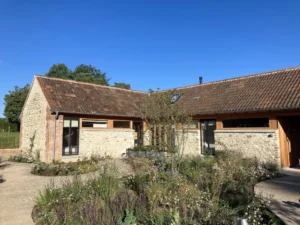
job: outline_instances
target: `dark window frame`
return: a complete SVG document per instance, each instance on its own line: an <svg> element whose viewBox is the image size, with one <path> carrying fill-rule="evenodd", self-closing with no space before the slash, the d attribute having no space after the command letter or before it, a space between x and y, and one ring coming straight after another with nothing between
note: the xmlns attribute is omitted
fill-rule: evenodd
<svg viewBox="0 0 300 225"><path fill-rule="evenodd" d="M82 119L81 123L81 127L84 128L100 129L98 128L102 129L107 129L108 127L108 120L102 120ZM96 123L100 124L101 122L104 123L104 122L106 123L106 127L94 127L93 124L98 124ZM92 126L85 126L84 123L91 123Z"/></svg>
<svg viewBox="0 0 300 225"><path fill-rule="evenodd" d="M115 129L130 129L131 127L131 121L123 120L113 120L113 124L112 128ZM128 126L124 127L120 126L121 127L116 126L115 123L128 123Z"/></svg>
<svg viewBox="0 0 300 225"><path fill-rule="evenodd" d="M62 145L62 156L75 156L79 155L79 147L80 137L79 139L80 131L80 119L78 118L64 118L63 123L63 129L65 128L64 125L65 120L70 120L69 130L69 134L71 133L72 125L72 121L77 121L78 126L77 135L77 152L76 150L73 154L72 150L72 146L70 145L71 139L71 138L70 134L68 140L69 154L66 154L65 151L64 141L64 137L63 136ZM64 135L64 130L63 133L62 135Z"/></svg>

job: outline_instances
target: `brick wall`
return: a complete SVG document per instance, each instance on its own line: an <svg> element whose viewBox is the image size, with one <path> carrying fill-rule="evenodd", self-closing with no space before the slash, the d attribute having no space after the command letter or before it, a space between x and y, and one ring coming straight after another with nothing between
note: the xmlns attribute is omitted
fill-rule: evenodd
<svg viewBox="0 0 300 225"><path fill-rule="evenodd" d="M263 162L271 161L277 163L280 167L280 156L279 137L278 130L216 130L215 132L216 150L228 150L240 152L247 157L255 157Z"/></svg>
<svg viewBox="0 0 300 225"><path fill-rule="evenodd" d="M46 109L48 104L43 94L39 84L37 80L35 79L32 86L31 90L22 112L21 119L20 149L25 152L27 152L31 149L30 145L33 144L32 150L33 154L40 151L41 160L45 160L46 140L46 127L47 123L46 121L47 111Z"/></svg>
<svg viewBox="0 0 300 225"><path fill-rule="evenodd" d="M47 133L47 148L45 156L45 161L50 163L53 159L54 145L54 134L55 120L56 122L56 131L55 150L55 160L61 160L62 158L62 151L63 125L64 115L59 115L57 119L55 119L56 115L51 115L49 109L49 113L47 115L47 129L46 127Z"/></svg>

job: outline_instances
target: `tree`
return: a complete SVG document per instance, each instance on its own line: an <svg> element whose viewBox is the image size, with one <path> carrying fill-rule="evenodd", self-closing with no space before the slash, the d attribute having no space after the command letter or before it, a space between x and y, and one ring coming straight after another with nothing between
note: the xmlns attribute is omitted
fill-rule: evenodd
<svg viewBox="0 0 300 225"><path fill-rule="evenodd" d="M131 89L130 84L128 84L120 82L116 82L114 83L114 87L116 87L126 89L130 89L130 87Z"/></svg>
<svg viewBox="0 0 300 225"><path fill-rule="evenodd" d="M185 145L187 136L186 135L189 127L192 121L192 115L185 106L183 101L176 101L180 96L176 90L171 91L155 92L150 90L150 91L145 100L137 103L139 107L138 108L138 112L141 116L146 125L147 130L148 134L151 138L150 144L153 149L158 150L162 150L166 151L171 155L172 165L172 171L179 167L181 159L184 153ZM174 162L175 157L178 163L175 167ZM175 101L173 96L177 96L176 97Z"/></svg>
<svg viewBox="0 0 300 225"><path fill-rule="evenodd" d="M106 76L106 73L103 73L98 69L90 65L86 65L82 64L78 66L77 66L73 72L72 75L72 79L78 81L82 81L92 83L105 85L109 85L109 80Z"/></svg>
<svg viewBox="0 0 300 225"><path fill-rule="evenodd" d="M20 125L20 116L23 106L25 102L30 89L30 85L26 84L22 89L17 86L16 85L13 91L9 91L9 94L6 94L4 99L5 103L4 115L10 124L14 124L18 126L19 129Z"/></svg>
<svg viewBox="0 0 300 225"><path fill-rule="evenodd" d="M72 79L72 72L66 65L62 63L60 63L52 65L48 72L48 73L44 74L49 77L54 77L68 79Z"/></svg>

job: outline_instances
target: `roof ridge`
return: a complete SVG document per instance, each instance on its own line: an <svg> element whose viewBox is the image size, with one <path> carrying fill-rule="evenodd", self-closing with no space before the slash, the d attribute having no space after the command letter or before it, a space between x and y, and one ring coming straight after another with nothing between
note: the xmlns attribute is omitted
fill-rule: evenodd
<svg viewBox="0 0 300 225"><path fill-rule="evenodd" d="M110 86L99 84L90 83L81 81L70 80L68 79L52 77L48 77L41 75L40 75L37 74L33 76L38 77L43 79L47 79L63 81L71 83L83 84L88 85L102 87L106 88L117 89L125 91L134 92L140 93L147 94L147 92L135 90L128 89L116 87Z"/></svg>
<svg viewBox="0 0 300 225"><path fill-rule="evenodd" d="M300 68L300 67L292 67L290 68L283 69L277 70L275 70L267 72L259 73L248 75L231 78L221 80L213 81L205 83L199 84L189 85L175 88L171 88L163 90L161 90L161 92L173 90L178 90L183 89L196 87L210 85L218 83L228 82L238 80L248 79L250 78L263 76L275 74L281 72L288 71L299 70Z"/></svg>

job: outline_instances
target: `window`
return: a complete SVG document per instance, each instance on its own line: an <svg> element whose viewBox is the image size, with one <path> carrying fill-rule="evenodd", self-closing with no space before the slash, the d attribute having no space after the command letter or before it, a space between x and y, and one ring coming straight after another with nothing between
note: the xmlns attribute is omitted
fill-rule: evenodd
<svg viewBox="0 0 300 225"><path fill-rule="evenodd" d="M186 128L198 128L198 120L193 120L187 124L183 124L183 126L181 127Z"/></svg>
<svg viewBox="0 0 300 225"><path fill-rule="evenodd" d="M79 123L78 119L66 119L65 117L64 121L63 130L63 144L62 155L78 155L79 153Z"/></svg>
<svg viewBox="0 0 300 225"><path fill-rule="evenodd" d="M108 124L106 120L94 120L96 121L92 120L83 120L82 123L82 127L86 127L99 128L107 128L107 124Z"/></svg>
<svg viewBox="0 0 300 225"><path fill-rule="evenodd" d="M183 94L176 93L178 94L174 94L171 98L171 103L175 103L181 96Z"/></svg>
<svg viewBox="0 0 300 225"><path fill-rule="evenodd" d="M130 121L113 121L113 128L130 128Z"/></svg>
<svg viewBox="0 0 300 225"><path fill-rule="evenodd" d="M223 120L223 128L229 128L246 127L269 127L269 118L247 118L243 119L237 119Z"/></svg>

